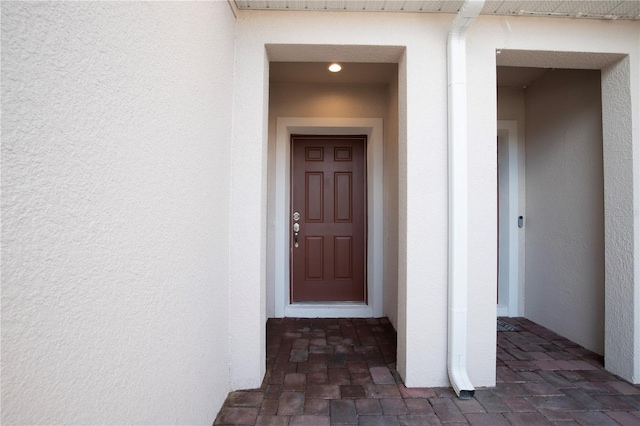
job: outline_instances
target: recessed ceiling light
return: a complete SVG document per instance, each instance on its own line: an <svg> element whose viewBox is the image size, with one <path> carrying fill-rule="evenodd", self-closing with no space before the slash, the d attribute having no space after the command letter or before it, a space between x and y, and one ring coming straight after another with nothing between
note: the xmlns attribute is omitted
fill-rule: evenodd
<svg viewBox="0 0 640 426"><path fill-rule="evenodd" d="M332 63L328 68L329 71L336 73L340 71L341 71L342 67L341 65L337 63Z"/></svg>

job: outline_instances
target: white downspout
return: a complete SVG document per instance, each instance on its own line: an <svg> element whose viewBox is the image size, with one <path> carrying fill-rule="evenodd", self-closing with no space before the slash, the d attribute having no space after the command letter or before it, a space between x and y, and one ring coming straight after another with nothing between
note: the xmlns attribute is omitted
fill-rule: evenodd
<svg viewBox="0 0 640 426"><path fill-rule="evenodd" d="M448 372L450 381L457 395L462 399L472 398L475 390L468 377L467 370L467 318L468 252L467 159L467 126L466 63L466 32L482 10L485 0L465 0L454 21L449 33L447 46L448 62L448 142L449 151L448 158L449 182L449 260L448 283Z"/></svg>

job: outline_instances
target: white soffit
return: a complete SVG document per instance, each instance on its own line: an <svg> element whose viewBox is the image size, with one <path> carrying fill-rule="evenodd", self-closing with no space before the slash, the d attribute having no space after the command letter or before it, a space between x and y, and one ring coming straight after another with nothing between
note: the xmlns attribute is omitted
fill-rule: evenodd
<svg viewBox="0 0 640 426"><path fill-rule="evenodd" d="M535 0L523 1L497 1L487 0L481 14L489 15L527 16L604 19L640 19L640 0L614 1L586 1L578 0L556 1ZM451 13L456 13L464 2L459 0L284 0L234 0L238 8L242 10L339 11L396 12Z"/></svg>

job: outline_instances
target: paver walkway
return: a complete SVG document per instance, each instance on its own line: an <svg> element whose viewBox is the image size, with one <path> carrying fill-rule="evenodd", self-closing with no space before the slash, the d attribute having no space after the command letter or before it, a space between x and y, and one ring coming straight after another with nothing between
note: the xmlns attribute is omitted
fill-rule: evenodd
<svg viewBox="0 0 640 426"><path fill-rule="evenodd" d="M497 363L497 387L477 389L474 399L459 400L450 388L406 388L395 369L396 333L387 319L269 319L267 326L267 373L261 389L232 392L219 413L214 425L281 425L285 426L348 425L435 425L443 424L500 425L640 425L640 386L634 386L603 370L601 357L524 318L510 318L505 320L520 328L519 332L498 332Z"/></svg>

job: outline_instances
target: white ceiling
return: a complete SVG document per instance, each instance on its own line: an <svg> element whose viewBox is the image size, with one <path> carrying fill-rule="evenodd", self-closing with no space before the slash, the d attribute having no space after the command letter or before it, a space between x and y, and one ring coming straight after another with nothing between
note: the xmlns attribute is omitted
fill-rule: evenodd
<svg viewBox="0 0 640 426"><path fill-rule="evenodd" d="M614 19L640 19L640 0L614 1L588 1L576 0L556 1L538 0L520 1L506 0L502 1L486 0L482 14L493 15L542 16L573 18ZM442 13L456 13L464 1L460 0L234 0L238 8L242 10L338 11L366 11Z"/></svg>

